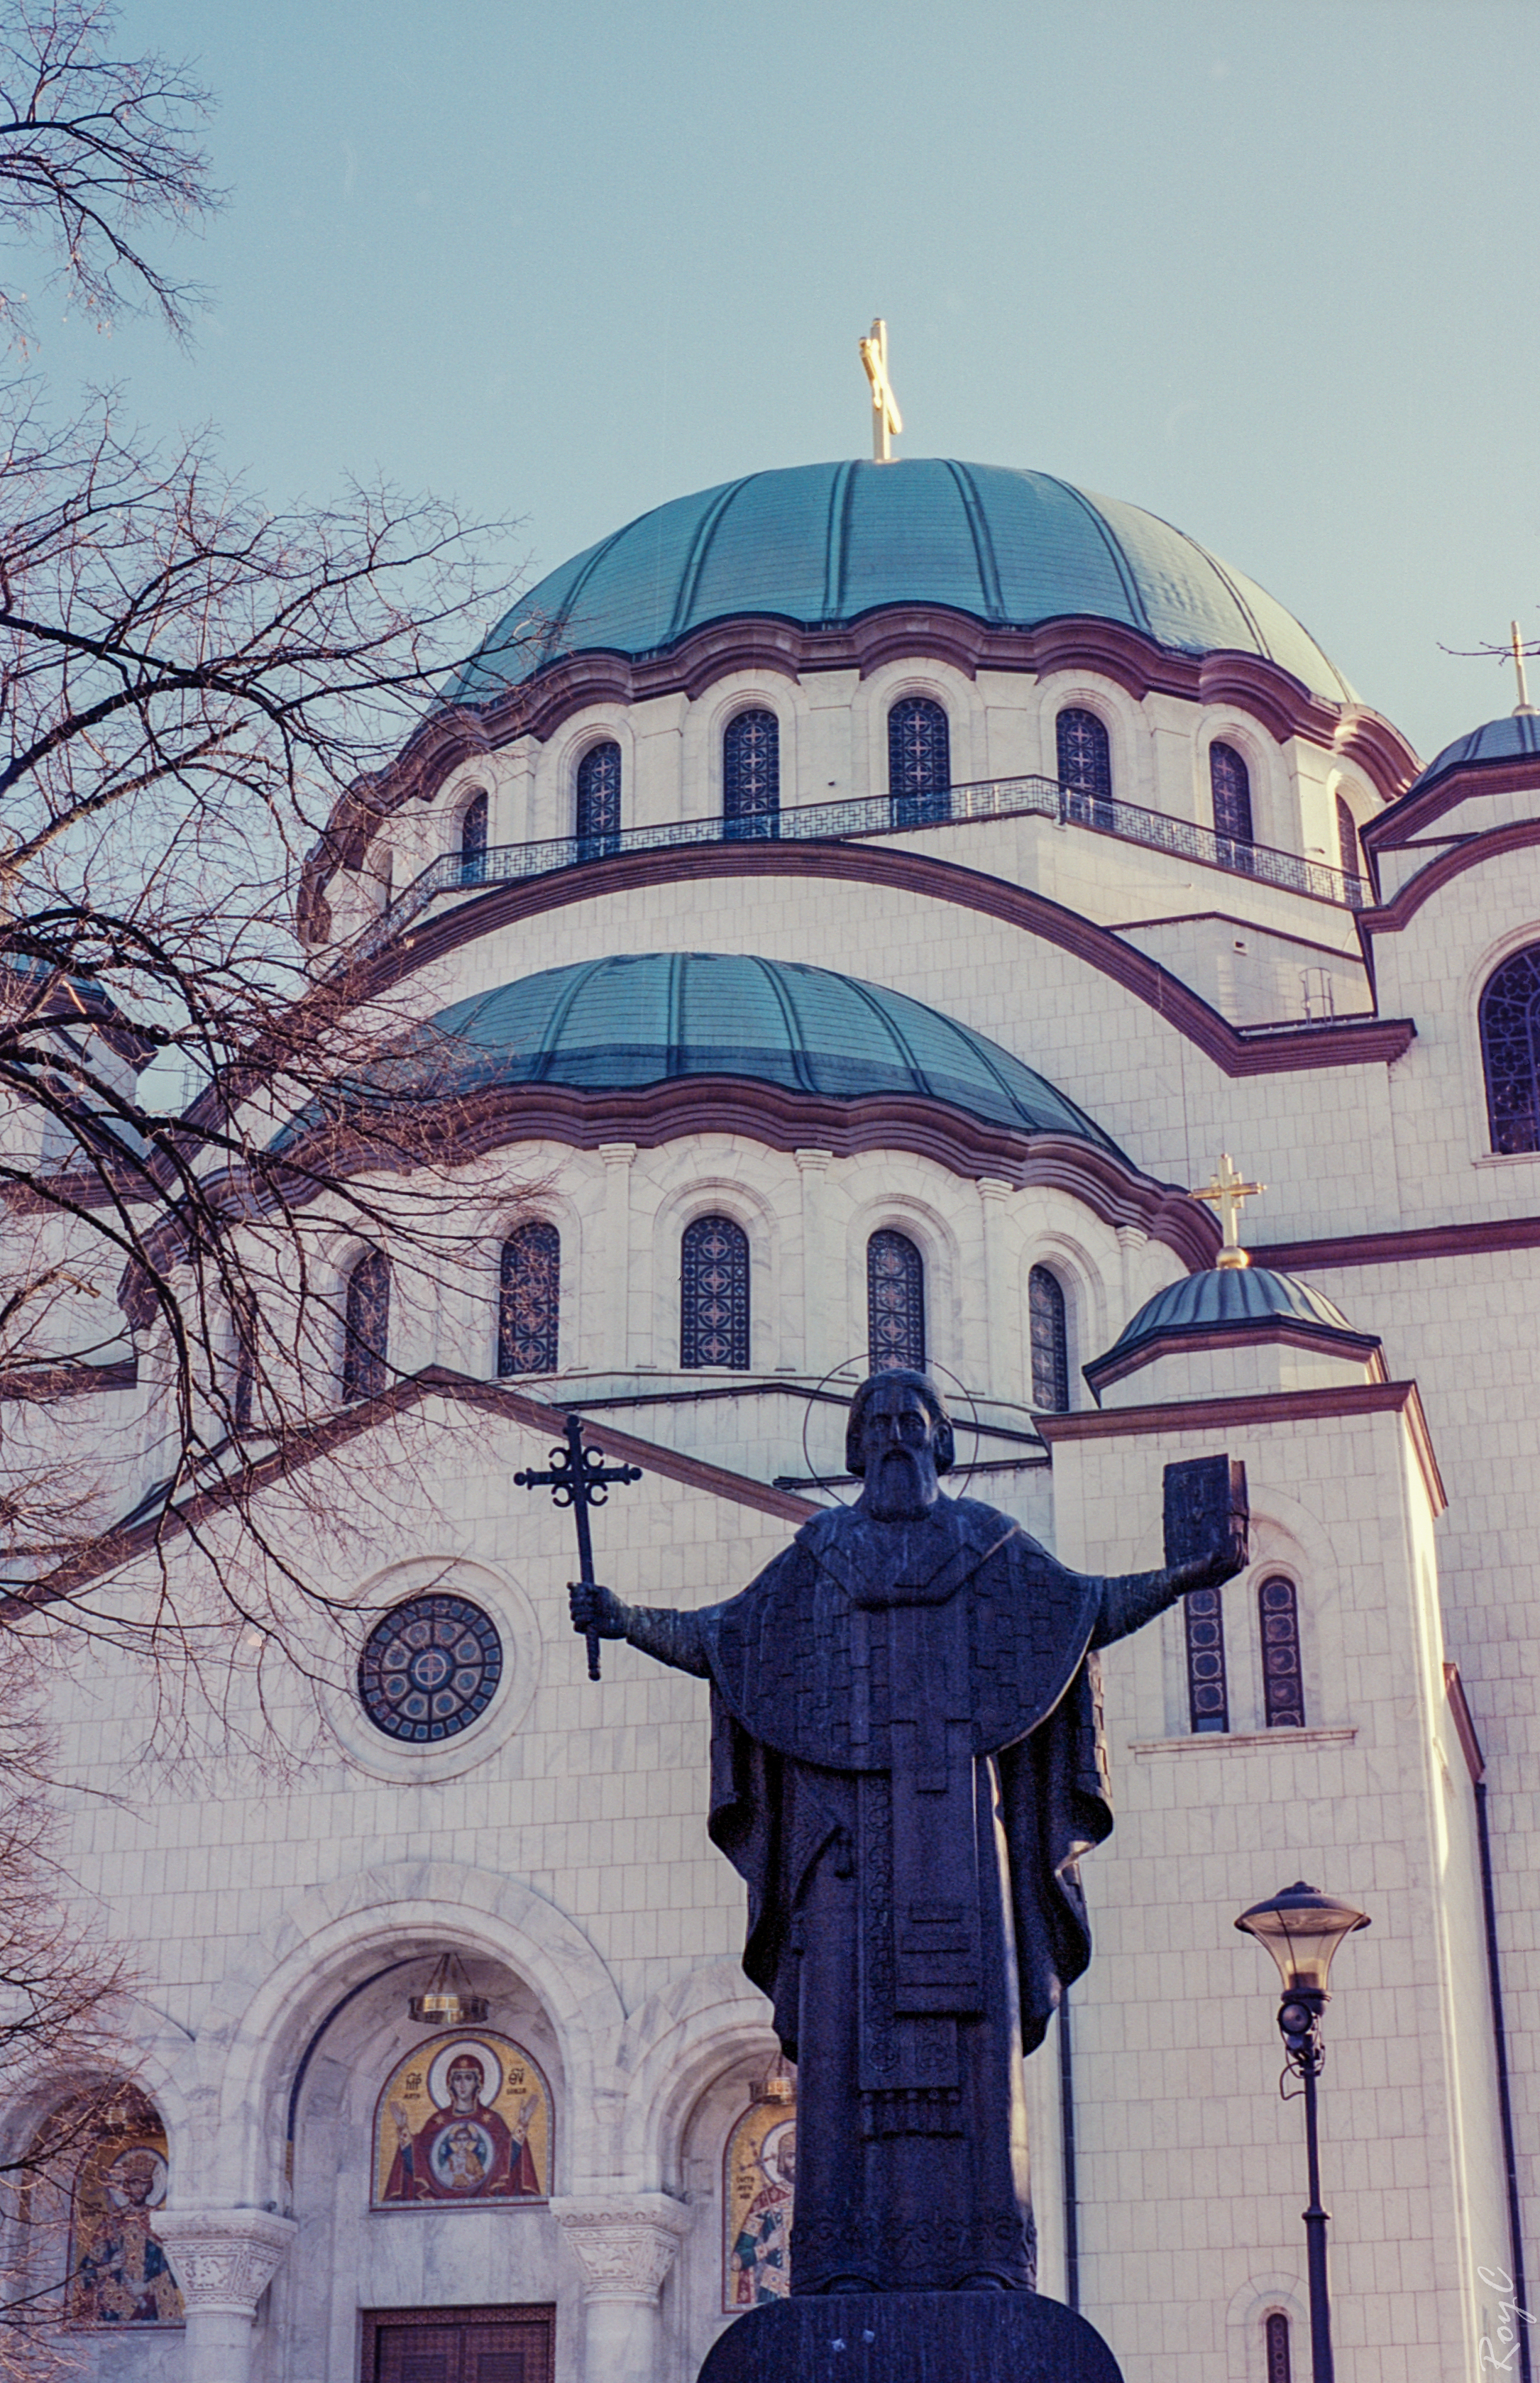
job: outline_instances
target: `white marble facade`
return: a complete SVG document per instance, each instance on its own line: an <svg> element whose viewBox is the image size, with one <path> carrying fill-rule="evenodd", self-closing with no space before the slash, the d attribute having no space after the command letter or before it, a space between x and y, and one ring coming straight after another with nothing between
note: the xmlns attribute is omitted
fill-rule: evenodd
<svg viewBox="0 0 1540 2383"><path fill-rule="evenodd" d="M1114 1187L906 1119L849 1147L747 1119L708 1087L661 1130L516 1132L459 1170L472 1261L395 1302L390 1365L496 1381L499 1241L532 1216L561 1232L559 1365L474 1408L441 1382L409 1448L379 1467L363 1520L323 1556L346 1618L319 1694L268 1679L269 1763L220 1747L174 1775L137 1762L151 1724L146 1684L125 1662L80 1657L62 1695L63 1827L82 1908L140 1970L135 2073L166 2126L171 2186L158 2229L186 2300L186 2325L72 2332L84 2372L114 2383L353 2383L366 2311L550 2306L560 2383L689 2383L721 2323L722 2145L774 2053L763 2003L739 1971L742 1888L705 1836L706 1690L615 1646L595 1686L563 1617L569 1522L511 1482L551 1445L540 1403L582 1402L647 1468L599 1522L605 1574L627 1599L693 1605L747 1581L838 1470L838 1414L808 1395L867 1347L867 1244L901 1231L923 1258L927 1348L969 1414L1008 1436L967 1440L990 1469L968 1481L1078 1565L1112 1571L1159 1560L1162 1462L1223 1448L1247 1462L1256 1528L1251 1571L1224 1592L1229 1728L1193 1735L1179 1615L1108 1660L1105 1714L1118 1830L1085 1867L1098 1950L1073 2000L1078 2296L1135 2383L1263 2383L1269 2315L1289 2318L1294 2377L1308 2371L1299 2111L1280 2104L1269 1971L1232 1918L1298 1876L1361 1904L1374 1923L1339 1959L1324 2106L1339 2360L1355 2383L1477 2383L1512 2263L1477 1836L1474 1731L1485 1759L1522 2228L1540 2219L1540 1837L1532 1814L1540 1578L1540 1154L1493 1155L1477 1018L1492 969L1540 938L1540 764L1518 758L1384 864L1366 909L1073 817L937 821L838 847L859 866L781 868L764 845L720 846L706 870L598 858L522 908L500 881L448 886L421 913L394 992L425 1014L545 970L612 955L712 951L829 969L929 1005L1027 1062L1113 1137L1129 1162ZM470 793L487 790L494 848L571 834L576 767L599 735L620 744L624 828L720 815L723 727L747 705L777 715L783 806L883 791L891 705L918 691L948 712L954 783L1056 773L1053 720L1070 703L1103 720L1118 801L1206 826L1214 741L1247 759L1257 845L1332 864L1340 796L1361 830L1393 809L1417 771L1394 732L1254 662L1210 699L1092 665L966 669L906 613L913 648L857 669L696 663L686 685L585 702L407 774L377 835L329 883L318 958L377 911L386 841L396 892L454 843ZM405 2000L447 1949L551 2081L551 2170L530 2204L371 2206L376 2097L418 2038ZM1154 1192L1204 1182L1224 1149L1268 1186L1246 1229L1383 1345L1380 1365L1263 1346L1162 1355L1094 1401L1078 1371L1198 1261ZM504 1667L487 1710L443 1746L399 1747L361 1710L349 1665L379 1612L431 1587L491 1616ZM681 1236L705 1214L733 1218L750 1249L747 1367L681 1364ZM1059 2053L1054 2036L1029 2066L1043 2288L1068 2290ZM1296 1588L1305 1725L1266 1724L1255 1591L1270 1576ZM1029 1276L1044 1266L1064 1296L1071 1409L1034 1428ZM154 1471L153 1364L107 1401Z"/></svg>

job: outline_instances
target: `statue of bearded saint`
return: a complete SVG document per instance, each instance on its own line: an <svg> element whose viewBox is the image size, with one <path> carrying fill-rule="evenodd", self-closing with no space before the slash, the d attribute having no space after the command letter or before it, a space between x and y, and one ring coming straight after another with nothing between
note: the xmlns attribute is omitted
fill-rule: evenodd
<svg viewBox="0 0 1540 2383"><path fill-rule="evenodd" d="M1196 1559L1124 1578L1081 1575L1061 1565L1007 1513L938 1493L955 1450L944 1401L927 1376L895 1369L870 1377L851 1401L846 1462L864 1486L855 1506L820 1513L744 1592L695 1613L630 1607L592 1584L572 1591L572 1620L712 1684L709 1832L748 1886L745 1971L771 2000L779 2042L797 2068L799 2152L791 2291L1032 2290L1036 2246L1028 2185L1022 2057L1039 2045L1060 1993L1086 1969L1090 1944L1077 1861L1111 1832L1094 1650L1139 1629L1187 1592L1219 1586L1246 1562L1243 1476L1220 1458L1221 1510L1204 1516Z"/></svg>

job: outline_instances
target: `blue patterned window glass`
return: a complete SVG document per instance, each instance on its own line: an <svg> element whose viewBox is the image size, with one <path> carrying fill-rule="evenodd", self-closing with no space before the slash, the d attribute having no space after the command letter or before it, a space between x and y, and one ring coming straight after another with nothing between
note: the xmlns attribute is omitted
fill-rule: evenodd
<svg viewBox="0 0 1540 2383"><path fill-rule="evenodd" d="M1264 2331L1266 2383L1292 2383L1292 2373L1288 2318L1283 2312L1275 2311L1266 2315Z"/></svg>
<svg viewBox="0 0 1540 2383"><path fill-rule="evenodd" d="M766 708L739 711L728 722L723 738L723 809L725 840L770 839L778 836L780 802L779 723L776 714Z"/></svg>
<svg viewBox="0 0 1540 2383"><path fill-rule="evenodd" d="M1226 1732L1229 1728L1222 1598L1217 1588L1189 1592L1183 1600L1190 1727L1194 1734Z"/></svg>
<svg viewBox="0 0 1540 2383"><path fill-rule="evenodd" d="M1070 1406L1066 1312L1064 1290L1052 1270L1041 1265L1031 1267L1029 1278L1029 1302L1033 1407L1039 1411L1066 1412Z"/></svg>
<svg viewBox="0 0 1540 2383"><path fill-rule="evenodd" d="M609 739L589 748L581 759L577 771L575 827L580 860L589 860L618 850L621 823L622 759L620 744Z"/></svg>
<svg viewBox="0 0 1540 2383"><path fill-rule="evenodd" d="M345 1299L341 1392L344 1401L351 1401L379 1396L387 1387L390 1277L388 1262L381 1251L370 1248L354 1263L347 1280Z"/></svg>
<svg viewBox="0 0 1540 2383"><path fill-rule="evenodd" d="M429 1745L451 1738L469 1727L489 1706L502 1674L503 1654L498 1632L490 1617L468 1599L437 1592L413 1598L383 1616L369 1634L361 1654L358 1673L359 1696L368 1718L385 1735L405 1744Z"/></svg>
<svg viewBox="0 0 1540 2383"><path fill-rule="evenodd" d="M478 789L466 805L460 818L460 873L462 883L479 883L485 879L489 818L489 799L486 789Z"/></svg>
<svg viewBox="0 0 1540 2383"><path fill-rule="evenodd" d="M561 1244L558 1227L538 1219L517 1228L502 1244L500 1255L498 1358L499 1377L554 1373L558 1366Z"/></svg>
<svg viewBox="0 0 1540 2383"><path fill-rule="evenodd" d="M868 1242L869 1352L871 1372L899 1367L923 1371L926 1362L924 1270L922 1254L913 1241L897 1230L884 1229L872 1234Z"/></svg>
<svg viewBox="0 0 1540 2383"><path fill-rule="evenodd" d="M1336 801L1336 811L1340 865L1344 874L1350 878L1361 877L1362 872L1358 833L1353 811L1345 798L1339 796Z"/></svg>
<svg viewBox="0 0 1540 2383"><path fill-rule="evenodd" d="M1070 792L1069 816L1079 822L1110 829L1115 825L1110 744L1107 729L1098 715L1081 707L1068 707L1059 712L1055 723L1058 781Z"/></svg>
<svg viewBox="0 0 1540 2383"><path fill-rule="evenodd" d="M1263 1579L1258 1592L1265 1725L1304 1727L1305 1723L1297 1593L1294 1582L1282 1575Z"/></svg>
<svg viewBox="0 0 1540 2383"><path fill-rule="evenodd" d="M745 1231L731 1218L713 1215L696 1219L686 1228L682 1240L682 1303L681 1364L683 1368L721 1367L746 1370L749 1364L749 1247Z"/></svg>
<svg viewBox="0 0 1540 2383"><path fill-rule="evenodd" d="M1540 946L1524 947L1500 965L1488 980L1480 999L1479 1015L1492 1149L1497 1154L1512 1154L1540 1150Z"/></svg>
<svg viewBox="0 0 1540 2383"><path fill-rule="evenodd" d="M889 784L894 826L921 825L948 819L951 814L951 777L948 716L942 705L928 698L911 697L896 701L888 714Z"/></svg>
<svg viewBox="0 0 1540 2383"><path fill-rule="evenodd" d="M1253 833L1249 773L1245 759L1232 746L1216 741L1210 747L1210 771L1214 830L1219 840L1219 856L1222 865L1250 871Z"/></svg>

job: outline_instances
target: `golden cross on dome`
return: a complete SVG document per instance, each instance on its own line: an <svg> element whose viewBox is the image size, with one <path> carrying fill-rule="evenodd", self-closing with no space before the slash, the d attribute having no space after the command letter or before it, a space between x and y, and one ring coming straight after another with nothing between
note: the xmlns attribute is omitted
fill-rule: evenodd
<svg viewBox="0 0 1540 2383"><path fill-rule="evenodd" d="M1228 1153L1225 1153L1208 1186L1192 1192L1190 1196L1216 1206L1220 1214L1223 1232L1223 1246L1215 1263L1219 1268L1243 1268L1250 1265L1249 1255L1238 1244L1239 1214L1245 1199L1263 1193L1267 1188L1264 1183L1243 1181Z"/></svg>
<svg viewBox="0 0 1540 2383"><path fill-rule="evenodd" d="M1518 700L1514 708L1515 716L1532 713L1534 708L1529 703L1524 660L1524 646L1518 620L1510 622L1510 642L1512 657L1515 668Z"/></svg>
<svg viewBox="0 0 1540 2383"><path fill-rule="evenodd" d="M886 322L882 317L874 320L869 333L858 341L862 363L871 387L873 419L873 460L879 463L892 461L891 438L903 432L902 419L888 375Z"/></svg>

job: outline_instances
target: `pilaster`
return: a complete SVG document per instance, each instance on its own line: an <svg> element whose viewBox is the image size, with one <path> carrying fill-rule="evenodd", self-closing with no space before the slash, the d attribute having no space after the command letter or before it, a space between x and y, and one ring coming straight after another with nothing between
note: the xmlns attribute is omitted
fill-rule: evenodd
<svg viewBox="0 0 1540 2383"><path fill-rule="evenodd" d="M573 2253L581 2271L585 2312L584 2383L653 2383L657 2366L659 2298L683 2237L690 2229L691 2214L683 2204L659 2192L635 2194L562 2196L551 2200L551 2212Z"/></svg>

